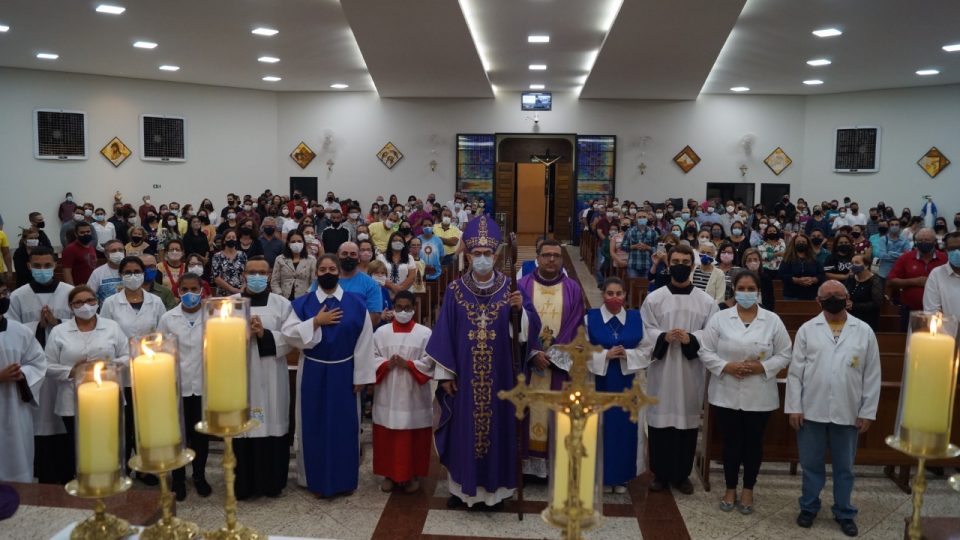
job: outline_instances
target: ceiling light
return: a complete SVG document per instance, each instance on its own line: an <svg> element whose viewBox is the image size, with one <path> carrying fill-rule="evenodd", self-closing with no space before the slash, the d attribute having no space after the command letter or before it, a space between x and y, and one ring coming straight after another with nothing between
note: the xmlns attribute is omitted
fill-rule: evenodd
<svg viewBox="0 0 960 540"><path fill-rule="evenodd" d="M916 74L920 76L927 76L936 75L940 73L940 71L936 69L921 69L923 70L918 70L917 69Z"/></svg>
<svg viewBox="0 0 960 540"><path fill-rule="evenodd" d="M265 56L263 56L258 58L259 63L260 62L267 63L276 63L280 61L280 59L275 57Z"/></svg>
<svg viewBox="0 0 960 540"><path fill-rule="evenodd" d="M0 32L6 32L9 30L9 26L0 24Z"/></svg>
<svg viewBox="0 0 960 540"><path fill-rule="evenodd" d="M528 43L550 43L550 35L528 35Z"/></svg>
<svg viewBox="0 0 960 540"><path fill-rule="evenodd" d="M832 37L841 35L842 33L841 31L835 28L824 28L826 29L821 29L811 32L818 37L824 38L827 37Z"/></svg>
<svg viewBox="0 0 960 540"><path fill-rule="evenodd" d="M273 36L277 34L279 30L269 28L259 27L252 30L253 34L264 36Z"/></svg>
<svg viewBox="0 0 960 540"><path fill-rule="evenodd" d="M942 49L947 52L955 52L960 51L960 43L953 43L955 44L951 44L943 46ZM0 31L5 31L4 28L6 27L0 27Z"/></svg>
<svg viewBox="0 0 960 540"><path fill-rule="evenodd" d="M538 71L543 71L547 69L547 66L544 64L530 64L529 66L529 70Z"/></svg>
<svg viewBox="0 0 960 540"><path fill-rule="evenodd" d="M160 70L173 72L177 71L181 68L180 67L175 65L163 65L159 66Z"/></svg>
<svg viewBox="0 0 960 540"><path fill-rule="evenodd" d="M37 53L36 58L40 59L51 60L55 60L59 58L59 54L49 53Z"/></svg>
<svg viewBox="0 0 960 540"><path fill-rule="evenodd" d="M138 41L133 44L134 47L144 49L153 49L157 47L157 43L145 41Z"/></svg>
<svg viewBox="0 0 960 540"><path fill-rule="evenodd" d="M808 60L807 63L808 65L816 67L829 65L833 62L827 59L822 58L820 59L816 59Z"/></svg>
<svg viewBox="0 0 960 540"><path fill-rule="evenodd" d="M542 90L546 87L545 86L544 84L530 84L529 88L532 90Z"/></svg>
<svg viewBox="0 0 960 540"><path fill-rule="evenodd" d="M734 87L731 87L730 90L734 92L746 92L750 90L749 87L743 86L738 86Z"/></svg>
<svg viewBox="0 0 960 540"><path fill-rule="evenodd" d="M804 79L803 84L813 86L818 85L822 85L824 81L817 79L811 79L809 80L805 80Z"/></svg>
<svg viewBox="0 0 960 540"><path fill-rule="evenodd" d="M282 80L281 77L273 76L266 76L262 77L262 80L268 82L277 82Z"/></svg>
<svg viewBox="0 0 960 540"><path fill-rule="evenodd" d="M330 85L331 88L336 89L345 89L349 87L349 85L348 84L340 83L335 83Z"/></svg>
<svg viewBox="0 0 960 540"><path fill-rule="evenodd" d="M96 11L100 13L112 14L117 15L121 14L125 12L126 8L119 6L105 4L101 4L97 6Z"/></svg>

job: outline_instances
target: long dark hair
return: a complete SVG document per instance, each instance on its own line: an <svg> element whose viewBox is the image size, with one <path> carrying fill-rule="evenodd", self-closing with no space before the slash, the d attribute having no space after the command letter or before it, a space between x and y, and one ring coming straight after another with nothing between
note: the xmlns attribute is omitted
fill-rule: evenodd
<svg viewBox="0 0 960 540"><path fill-rule="evenodd" d="M403 236L400 232L392 232L389 238L385 255L385 258L390 265L391 270L391 274L390 278L392 282L397 283L399 282L399 273L398 269L401 264L406 264L409 259L409 247ZM394 261L393 255L397 253L393 248L392 244L395 238L397 238L405 245L399 252L400 262L396 263Z"/></svg>

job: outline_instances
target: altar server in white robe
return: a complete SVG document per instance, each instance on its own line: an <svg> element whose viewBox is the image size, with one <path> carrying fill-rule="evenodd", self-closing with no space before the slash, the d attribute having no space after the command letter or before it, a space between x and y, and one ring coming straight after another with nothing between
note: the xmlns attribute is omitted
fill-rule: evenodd
<svg viewBox="0 0 960 540"><path fill-rule="evenodd" d="M394 299L394 321L378 329L374 334L374 354L377 367L373 412L373 473L384 478L380 488L387 493L399 485L403 485L404 492L413 493L420 488L419 478L427 476L432 446L433 397L430 384L434 371L434 361L424 352L431 335L430 329L413 321L415 296L408 291L400 291Z"/></svg>
<svg viewBox="0 0 960 540"><path fill-rule="evenodd" d="M668 259L671 281L648 296L641 308L644 335L641 347L650 363L647 373L648 392L660 401L647 409L647 416L650 457L650 467L655 477L650 486L651 491L662 491L671 485L683 494L693 493L693 486L689 479L695 453L704 393L705 369L698 356L703 331L710 317L719 310L712 296L693 286L691 276L694 265L694 252L690 246L678 245L669 250Z"/></svg>
<svg viewBox="0 0 960 540"><path fill-rule="evenodd" d="M251 417L261 424L251 431L234 439L234 447L237 457L235 492L237 498L242 500L257 496L278 497L286 486L290 456L288 435L289 423L289 373L286 357L291 348L281 334L281 327L292 311L289 300L280 295L270 293L269 286L271 272L267 260L262 256L253 256L247 262L245 268L245 287L241 295L251 300L250 372L249 376Z"/></svg>
<svg viewBox="0 0 960 540"><path fill-rule="evenodd" d="M55 382L57 386L57 394L54 412L61 418L70 437L70 441L66 448L61 448L58 457L75 472L75 452L74 448L75 424L75 399L74 376L81 366L98 361L108 361L124 366L128 365L129 353L128 342L119 325L113 321L97 315L98 303L96 295L89 286L81 285L73 288L68 297L74 317L55 327L48 337L45 351L48 361L47 384Z"/></svg>
<svg viewBox="0 0 960 540"><path fill-rule="evenodd" d="M30 483L34 477L34 444L33 411L38 405L36 397L42 385L47 365L47 361L42 349L29 328L4 316L10 305L9 291L4 283L0 282L0 456L0 481Z"/></svg>
<svg viewBox="0 0 960 540"><path fill-rule="evenodd" d="M29 282L13 291L10 296L10 308L6 315L9 319L22 323L32 331L41 348L45 347L48 337L54 327L73 317L68 300L69 294L73 287L55 278L56 256L50 248L39 246L31 249L29 261L30 275ZM34 475L40 483L64 484L72 478L74 472L67 463L57 457L61 455L60 449L69 442L63 422L54 412L57 392L57 383L53 381L42 384L35 396L39 406L33 409L34 449Z"/></svg>

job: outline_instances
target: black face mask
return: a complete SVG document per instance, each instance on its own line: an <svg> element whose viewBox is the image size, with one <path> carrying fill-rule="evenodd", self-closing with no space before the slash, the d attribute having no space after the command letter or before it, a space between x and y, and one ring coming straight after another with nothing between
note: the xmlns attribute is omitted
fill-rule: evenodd
<svg viewBox="0 0 960 540"><path fill-rule="evenodd" d="M849 256L852 251L852 246L848 245L841 245L837 246L837 253L843 256Z"/></svg>
<svg viewBox="0 0 960 540"><path fill-rule="evenodd" d="M878 227L878 232L881 236L886 234L889 229L888 227Z"/></svg>
<svg viewBox="0 0 960 540"><path fill-rule="evenodd" d="M40 221L35 224L35 227L39 229L43 229L45 227L45 223L44 221Z"/></svg>
<svg viewBox="0 0 960 540"><path fill-rule="evenodd" d="M263 233L267 236L272 236L275 232L275 227L273 227L267 226L262 229Z"/></svg>
<svg viewBox="0 0 960 540"><path fill-rule="evenodd" d="M239 230L240 236L245 236L252 237L253 235L253 230L249 228L244 227Z"/></svg>
<svg viewBox="0 0 960 540"><path fill-rule="evenodd" d="M691 227L687 227L686 232L689 234L696 234L697 232L697 228L692 226Z"/></svg>
<svg viewBox="0 0 960 540"><path fill-rule="evenodd" d="M878 215L871 215L870 218L873 221L878 221L879 217Z"/></svg>
<svg viewBox="0 0 960 540"><path fill-rule="evenodd" d="M330 290L335 289L337 285L340 277L336 274L327 273L322 275L318 276L318 284L321 289L326 290ZM356 263L357 259L351 259ZM341 259L341 262L345 259Z"/></svg>
<svg viewBox="0 0 960 540"><path fill-rule="evenodd" d="M347 257L340 259L341 268L346 272L350 272L357 268L360 259L351 257Z"/></svg>
<svg viewBox="0 0 960 540"><path fill-rule="evenodd" d="M818 247L822 245L824 241L824 238L816 237L812 238L811 237L811 242L813 245Z"/></svg>
<svg viewBox="0 0 960 540"><path fill-rule="evenodd" d="M225 247L230 248L235 248L239 245L237 240L226 240L224 243Z"/></svg>
<svg viewBox="0 0 960 540"><path fill-rule="evenodd" d="M675 264L671 265L669 269L670 275L676 282L680 283L684 283L688 280L692 270L690 266L683 264Z"/></svg>
<svg viewBox="0 0 960 540"><path fill-rule="evenodd" d="M405 227L399 229L400 232L406 235L406 234L410 234L411 230L409 227Z"/></svg>
<svg viewBox="0 0 960 540"><path fill-rule="evenodd" d="M778 233L767 233L764 237L768 240L776 240L780 237Z"/></svg>
<svg viewBox="0 0 960 540"><path fill-rule="evenodd" d="M933 251L936 245L932 242L919 242L915 245L920 252L925 254Z"/></svg>
<svg viewBox="0 0 960 540"><path fill-rule="evenodd" d="M337 229L340 227L341 223L341 222L336 221L332 221L330 224L331 227L335 229Z"/></svg>
<svg viewBox="0 0 960 540"><path fill-rule="evenodd" d="M299 194L294 194L293 199L298 201L301 200L302 196Z"/></svg>
<svg viewBox="0 0 960 540"><path fill-rule="evenodd" d="M806 243L797 243L796 245L795 243L795 248L796 252L801 253L806 253L809 247Z"/></svg>
<svg viewBox="0 0 960 540"><path fill-rule="evenodd" d="M295 211L294 216L296 219L301 219L303 216L303 212L296 212Z"/></svg>
<svg viewBox="0 0 960 540"><path fill-rule="evenodd" d="M138 244L143 241L143 237L137 236L132 236L131 239L131 243L134 244Z"/></svg>
<svg viewBox="0 0 960 540"><path fill-rule="evenodd" d="M10 305L10 298L8 297L0 299L0 316L4 315L8 310Z"/></svg>
<svg viewBox="0 0 960 540"><path fill-rule="evenodd" d="M82 244L87 244L91 243L93 238L92 235L86 234L84 235L79 235L77 236L77 240Z"/></svg>
<svg viewBox="0 0 960 540"><path fill-rule="evenodd" d="M828 299L819 301L822 308L827 312L835 315L845 310L847 301L845 298L840 298L831 296Z"/></svg>

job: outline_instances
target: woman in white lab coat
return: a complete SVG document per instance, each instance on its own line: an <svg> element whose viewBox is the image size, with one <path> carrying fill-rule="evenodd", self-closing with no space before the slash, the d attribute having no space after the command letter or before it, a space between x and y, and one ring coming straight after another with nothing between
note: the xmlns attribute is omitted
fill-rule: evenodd
<svg viewBox="0 0 960 540"><path fill-rule="evenodd" d="M45 351L48 361L47 384L57 383L57 395L54 412L61 417L71 441L68 448L64 448L58 458L64 461L63 466L75 471L74 419L75 413L75 402L74 377L78 369L86 364L101 360L110 361L126 367L129 358L127 339L119 325L113 321L97 315L98 301L92 289L84 284L74 288L67 298L74 317L54 327L47 340Z"/></svg>
<svg viewBox="0 0 960 540"><path fill-rule="evenodd" d="M770 412L780 407L776 378L778 373L789 365L791 358L791 342L785 326L777 315L759 307L760 277L747 269L736 275L732 283L737 304L735 308L720 311L708 322L701 344L700 359L711 374L708 390L708 400L711 405L723 443L723 459L726 491L720 502L721 510L730 512L737 507L742 514L753 513L753 490L762 459L763 435ZM742 464L744 473L743 488L738 501L737 490L739 471Z"/></svg>

